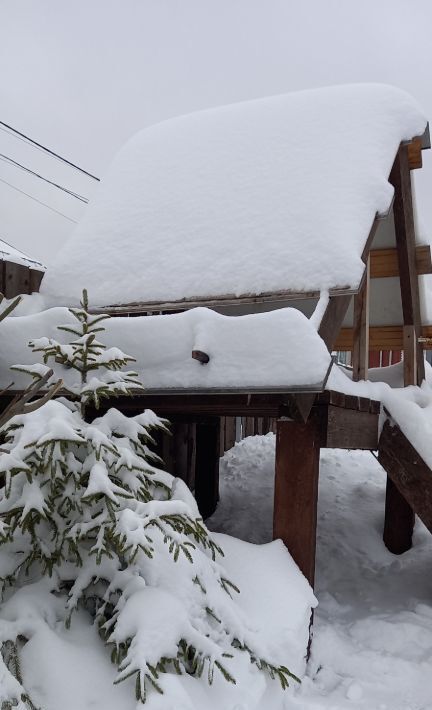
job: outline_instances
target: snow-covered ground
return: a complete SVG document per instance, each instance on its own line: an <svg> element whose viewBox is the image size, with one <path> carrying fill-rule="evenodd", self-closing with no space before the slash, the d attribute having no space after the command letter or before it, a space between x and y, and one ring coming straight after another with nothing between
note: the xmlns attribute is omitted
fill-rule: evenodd
<svg viewBox="0 0 432 710"><path fill-rule="evenodd" d="M385 484L384 472L370 452L323 450L321 455L316 592L319 602L315 615L312 655L307 674L299 691L286 697L284 703L274 708L310 710L374 709L381 710L432 710L432 537L417 520L413 549L398 558L388 552L382 542ZM271 539L273 473L274 469L274 434L263 437L248 437L225 454L222 464L221 502L210 523L210 527L260 544Z"/></svg>

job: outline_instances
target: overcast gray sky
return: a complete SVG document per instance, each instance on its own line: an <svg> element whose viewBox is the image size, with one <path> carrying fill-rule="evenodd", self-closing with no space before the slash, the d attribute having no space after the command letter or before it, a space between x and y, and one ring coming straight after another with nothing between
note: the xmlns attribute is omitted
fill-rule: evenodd
<svg viewBox="0 0 432 710"><path fill-rule="evenodd" d="M391 82L413 94L432 118L431 61L432 0L225 0L0 0L0 119L13 126L99 176L103 176L113 156L130 135L145 126L173 116L216 105L328 84L367 81ZM75 224L0 182L0 237L49 264L50 254L58 250L70 234ZM90 198L97 184L0 130L0 152ZM5 180L77 221L85 209L81 203L0 160L0 180ZM432 236L432 153L424 154L425 167L416 177L419 208L426 234Z"/></svg>

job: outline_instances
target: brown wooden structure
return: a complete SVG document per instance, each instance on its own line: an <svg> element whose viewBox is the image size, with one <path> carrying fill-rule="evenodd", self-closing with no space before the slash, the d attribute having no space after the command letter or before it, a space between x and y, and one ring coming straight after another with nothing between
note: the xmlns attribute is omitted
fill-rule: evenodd
<svg viewBox="0 0 432 710"><path fill-rule="evenodd" d="M36 262L20 263L14 261L10 261L7 254L2 255L0 251L0 292L7 298L12 298L19 295L26 294L30 294L38 291L43 277L44 271L43 267Z"/></svg>
<svg viewBox="0 0 432 710"><path fill-rule="evenodd" d="M400 436L385 426L380 441L378 425L380 403L331 391L318 392L300 388L297 392L247 391L155 392L116 402L124 411L135 413L148 406L173 421L173 437L160 441L160 450L172 472L182 477L194 491L204 518L214 511L218 497L218 462L220 454L236 440L235 419L242 418L244 434L252 434L275 430L276 436L274 535L281 538L310 582L314 582L319 452L323 446L376 450L389 475L385 520L385 542L393 552L400 552L410 545L414 509L418 508L418 501L401 481L406 479L391 457L390 433L398 438L398 444L406 453L406 461L415 456ZM428 128L424 134L402 143L394 156L388 181L394 186L394 200L388 214L376 214L364 236L361 258L364 265L362 282L344 288L336 284L330 289L328 302L323 310L318 332L329 351L348 350L352 352L353 380L367 379L370 351L404 350L404 384L420 384L424 378L424 347L432 348L432 325L422 323L418 275L432 274L432 260L429 246L417 244L410 172L422 166L422 150L430 147ZM289 306L300 309L308 317L314 312L321 294L314 290L292 291L288 282L285 289L265 292L217 293L204 298L196 297L194 288L181 299L109 304L101 304L100 310L124 317L176 312L197 306L206 306L231 316ZM204 353L195 351L193 356L206 367ZM415 477L415 470L406 463L405 469Z"/></svg>
<svg viewBox="0 0 432 710"><path fill-rule="evenodd" d="M335 392L204 392L198 393L149 393L115 405L131 413L150 407L173 422L173 437L160 442L160 450L172 472L184 479L195 493L201 513L206 517L214 511L218 501L218 461L221 453L232 446L236 438L236 418L242 418L244 435L257 434L272 430L276 433L274 536L282 539L310 583L314 581L317 508L320 447L379 450L379 459L388 473L384 540L391 551L399 553L410 547L415 509L428 524L432 503L421 492L421 477L415 475L427 465L414 464L419 458L397 430L385 424L380 441L378 425L380 403ZM422 324L418 275L432 273L431 247L416 244L410 170L421 167L423 149L430 147L428 129L425 134L399 146L389 178L395 192L391 212L385 217L377 215L363 243L364 277L357 291L332 289L318 331L329 350L351 350L354 380L367 379L369 352L379 350L404 350L404 384L420 384L424 378L424 347L432 347L432 326ZM229 295L210 300L190 300L128 304L103 309L114 315L126 316L173 312L198 305L204 305L229 314L293 305L307 314L315 308L319 293L294 293L287 291L254 295L238 299ZM390 302L400 299L400 312L390 324L376 285L384 292L391 284ZM397 465L393 451L398 451L404 463ZM381 309L385 317L382 323L377 320Z"/></svg>

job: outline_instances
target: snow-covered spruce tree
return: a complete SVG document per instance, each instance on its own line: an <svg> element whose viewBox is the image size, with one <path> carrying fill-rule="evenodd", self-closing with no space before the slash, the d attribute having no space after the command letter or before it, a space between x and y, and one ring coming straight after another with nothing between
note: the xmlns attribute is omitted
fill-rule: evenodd
<svg viewBox="0 0 432 710"><path fill-rule="evenodd" d="M0 456L0 472L5 478L0 494L0 575L7 606L10 600L20 596L23 605L34 596L46 595L37 608L60 608L67 626L77 607L93 616L119 670L116 683L136 674L136 697L144 702L149 688L163 693L163 673L202 675L204 671L211 684L216 668L230 682L236 682L229 671L229 657L240 650L249 654L252 662L287 686L291 673L283 666L273 664L233 599L238 590L226 577L215 556L223 554L204 525L193 498L184 483L161 470L159 458L149 450L152 429L166 428L166 423L149 410L130 419L114 408L90 423L84 417L88 405L99 406L101 398L131 393L142 387L135 372L123 372L123 367L134 359L115 348L107 348L96 338L107 315L89 315L86 291L80 308L69 309L77 322L59 327L74 338L67 344L43 337L30 343L64 380L73 400L52 400L35 412L14 417L3 429L4 440ZM29 612L12 624L0 611L0 642L16 645L17 637L29 637L42 619L29 623ZM43 375L41 365L30 367L17 365L15 369L28 372L35 380ZM17 678L9 674L9 695L18 698ZM0 672L6 679L8 668L0 663Z"/></svg>

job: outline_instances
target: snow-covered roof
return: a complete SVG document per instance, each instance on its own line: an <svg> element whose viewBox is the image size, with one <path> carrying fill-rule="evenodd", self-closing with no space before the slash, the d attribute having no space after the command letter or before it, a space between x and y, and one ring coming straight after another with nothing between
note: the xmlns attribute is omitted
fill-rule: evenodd
<svg viewBox="0 0 432 710"><path fill-rule="evenodd" d="M47 274L41 287L44 293L68 299L79 296L83 285L91 289L92 304L161 303L186 299L208 301L222 297L285 292L318 292L329 289L357 290L364 271L361 255L376 214L385 214L390 208L394 190L387 180L400 143L423 134L428 123L413 97L394 87L376 84L358 84L298 92L202 111L156 124L138 133L119 152L85 216Z"/></svg>
<svg viewBox="0 0 432 710"><path fill-rule="evenodd" d="M285 391L320 391L324 387L331 364L331 356L311 321L296 309L288 308L266 313L235 317L224 316L205 308L196 308L177 314L134 318L114 317L104 322L105 330L99 339L111 347L119 347L135 358L136 362L133 366L147 390L211 391L238 390L249 391L281 389ZM15 364L32 365L37 357L27 346L27 341L46 336L65 342L70 340L68 334L58 330L58 326L64 324L73 325L77 322L66 308L53 308L36 314L5 319L0 325L0 386L7 386L13 378L15 390L28 385L28 377L16 372L11 373L7 367ZM192 350L204 351L211 358L206 365L192 358ZM75 373L65 369L60 374L67 383Z"/></svg>
<svg viewBox="0 0 432 710"><path fill-rule="evenodd" d="M45 268L42 263L29 257L22 252L1 239L0 240L0 260L21 264L42 272Z"/></svg>

